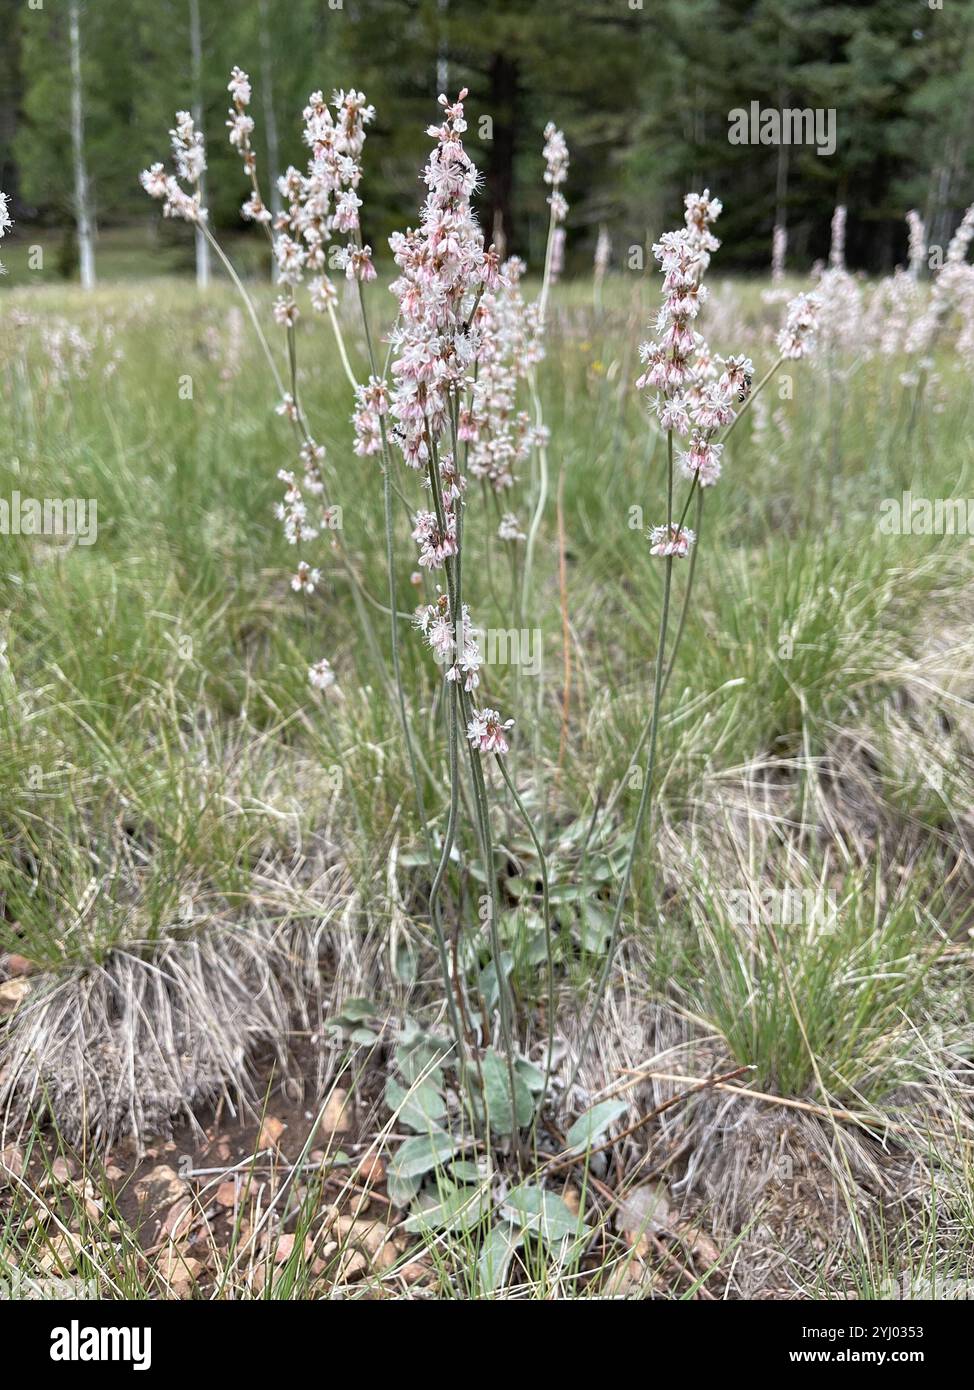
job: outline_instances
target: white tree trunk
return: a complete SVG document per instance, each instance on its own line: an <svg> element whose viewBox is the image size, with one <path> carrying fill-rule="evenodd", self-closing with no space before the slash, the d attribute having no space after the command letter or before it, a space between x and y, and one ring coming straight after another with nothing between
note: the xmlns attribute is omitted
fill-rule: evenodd
<svg viewBox="0 0 974 1390"><path fill-rule="evenodd" d="M281 197L277 184L280 171L279 144L273 93L273 65L268 24L268 9L267 0L259 0L259 34L261 58L261 76L262 102L267 146L270 207L275 217L281 210Z"/></svg>
<svg viewBox="0 0 974 1390"><path fill-rule="evenodd" d="M203 106L202 97L202 50L199 0L189 0L190 32L192 74L192 113L196 129L202 133ZM195 236L196 274L198 288L203 291L208 288L210 280L210 264L209 245L201 228L197 226ZM202 205L206 207L206 173L200 177L200 190Z"/></svg>
<svg viewBox="0 0 974 1390"><path fill-rule="evenodd" d="M71 0L69 11L70 64L71 72L71 126L75 192L74 196L81 284L86 291L95 287L94 230L90 199L90 191L84 151L84 111L82 83L79 8L78 0Z"/></svg>
<svg viewBox="0 0 974 1390"><path fill-rule="evenodd" d="M437 95L441 93L448 94L449 80L449 62L445 33L440 35L438 43L436 74ZM449 6L449 0L437 0L438 10L445 15L448 10Z"/></svg>

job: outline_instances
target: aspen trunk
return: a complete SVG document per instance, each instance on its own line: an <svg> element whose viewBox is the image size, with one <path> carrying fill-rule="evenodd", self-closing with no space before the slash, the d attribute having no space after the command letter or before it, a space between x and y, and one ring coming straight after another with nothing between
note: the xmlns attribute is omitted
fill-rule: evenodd
<svg viewBox="0 0 974 1390"><path fill-rule="evenodd" d="M277 184L280 171L279 146L273 91L273 64L268 23L268 0L259 0L259 36L261 59L261 75L262 103L267 149L270 209L275 216L281 211L281 197Z"/></svg>
<svg viewBox="0 0 974 1390"><path fill-rule="evenodd" d="M189 0L191 58L192 72L192 113L196 129L202 132L203 105L202 98L202 51L199 0ZM208 288L210 280L210 266L209 245L201 228L197 225L195 235L196 273L198 289L204 290ZM200 180L201 203L206 207L206 176L204 172Z"/></svg>
<svg viewBox="0 0 974 1390"><path fill-rule="evenodd" d="M79 7L78 0L71 0L69 11L69 27L71 86L71 128L74 174L74 201L82 289L89 290L95 287L94 230L84 146L84 110L82 82Z"/></svg>

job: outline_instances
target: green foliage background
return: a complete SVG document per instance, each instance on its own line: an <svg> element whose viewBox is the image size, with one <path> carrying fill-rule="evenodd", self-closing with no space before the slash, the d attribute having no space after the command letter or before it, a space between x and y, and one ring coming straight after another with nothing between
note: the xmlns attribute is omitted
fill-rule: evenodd
<svg viewBox="0 0 974 1390"><path fill-rule="evenodd" d="M725 267L763 268L775 219L787 220L790 257L797 266L826 253L831 209L841 200L850 207L848 258L854 266L881 272L903 258L903 214L914 205L926 216L932 242L943 242L974 191L974 0L489 0L202 0L204 117L211 167L208 200L217 226L233 227L243 190L239 167L224 138L226 71L236 61L254 78L258 149L266 155L266 99L270 99L280 132L280 162L303 162L299 113L310 90L361 87L378 108L367 168L366 234L375 242L416 215L417 181L440 77L470 88L470 144L485 175L480 208L488 232L501 216L511 250L540 254L544 217L539 155L543 124L551 118L565 129L572 151L569 258L588 264L600 222L608 225L617 248L642 243L663 226L686 188L707 183L728 202L721 226ZM192 104L188 0L82 0L87 153L100 228L156 218L136 185L139 168L165 154L174 109ZM0 0L0 185L12 196L19 223L71 223L67 0ZM728 112L756 100L762 105L835 108L839 146L830 158L806 147L734 146L727 141Z"/></svg>

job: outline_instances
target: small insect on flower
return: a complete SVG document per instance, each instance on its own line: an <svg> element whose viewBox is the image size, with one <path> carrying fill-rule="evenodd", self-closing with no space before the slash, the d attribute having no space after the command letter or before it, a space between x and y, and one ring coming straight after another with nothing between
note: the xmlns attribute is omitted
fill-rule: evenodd
<svg viewBox="0 0 974 1390"><path fill-rule="evenodd" d="M326 658L323 658L309 668L308 675L310 684L316 689L323 691L337 686L337 679L330 663Z"/></svg>
<svg viewBox="0 0 974 1390"><path fill-rule="evenodd" d="M651 554L655 556L685 558L695 540L695 533L688 528L672 524L655 526L648 533L651 544Z"/></svg>
<svg viewBox="0 0 974 1390"><path fill-rule="evenodd" d="M306 562L302 560L298 564L296 573L291 578L291 588L296 592L302 592L309 596L313 594L321 579L320 569L313 568Z"/></svg>
<svg viewBox="0 0 974 1390"><path fill-rule="evenodd" d="M491 752L505 755L509 750L509 743L505 732L514 726L513 718L503 722L498 711L486 707L478 711L474 711L474 716L469 722L467 728L467 740L482 752Z"/></svg>
<svg viewBox="0 0 974 1390"><path fill-rule="evenodd" d="M718 384L721 389L729 393L736 393L739 402L744 403L750 394L753 378L753 362L748 358L740 355L727 357L723 363L723 369Z"/></svg>

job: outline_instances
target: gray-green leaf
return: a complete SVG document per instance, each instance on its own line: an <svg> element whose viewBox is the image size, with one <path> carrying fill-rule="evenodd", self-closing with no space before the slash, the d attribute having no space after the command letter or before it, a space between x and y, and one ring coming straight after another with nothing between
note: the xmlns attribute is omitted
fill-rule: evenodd
<svg viewBox="0 0 974 1390"><path fill-rule="evenodd" d="M426 1203L420 1198L421 1207L412 1214L404 1224L405 1231L414 1234L437 1231L448 1232L465 1231L479 1224L491 1206L487 1188L458 1187L451 1184L443 1184L441 1192Z"/></svg>
<svg viewBox="0 0 974 1390"><path fill-rule="evenodd" d="M505 1278L515 1251L522 1242L523 1238L522 1233L512 1225L502 1221L497 1221L485 1238L478 1259L478 1268L480 1284L484 1292L494 1292L500 1287Z"/></svg>
<svg viewBox="0 0 974 1390"><path fill-rule="evenodd" d="M534 1113L534 1102L526 1083L514 1070L514 1105L512 1111L510 1078L506 1062L493 1048L489 1048L483 1057L482 1068L485 1098L491 1128L496 1134L504 1135L513 1134L515 1127L524 1127L530 1123Z"/></svg>
<svg viewBox="0 0 974 1390"><path fill-rule="evenodd" d="M586 1235L588 1230L580 1215L575 1215L560 1197L535 1185L523 1184L510 1192L504 1205L503 1212L525 1230L536 1231L549 1242Z"/></svg>
<svg viewBox="0 0 974 1390"><path fill-rule="evenodd" d="M397 1113L400 1124L424 1134L432 1128L438 1128L436 1122L445 1116L447 1106L436 1085L429 1080L412 1085L408 1091L393 1077L388 1077L385 1088L385 1100L390 1109Z"/></svg>
<svg viewBox="0 0 974 1390"><path fill-rule="evenodd" d="M405 1141L392 1157L389 1172L394 1179L399 1180L420 1176L443 1164L457 1152L459 1145L450 1134L440 1129L427 1134L417 1135Z"/></svg>
<svg viewBox="0 0 974 1390"><path fill-rule="evenodd" d="M569 1151L573 1153L582 1153L596 1142L618 1116L628 1110L628 1103L624 1101L609 1100L596 1105L577 1120L570 1128L566 1136L566 1141Z"/></svg>

